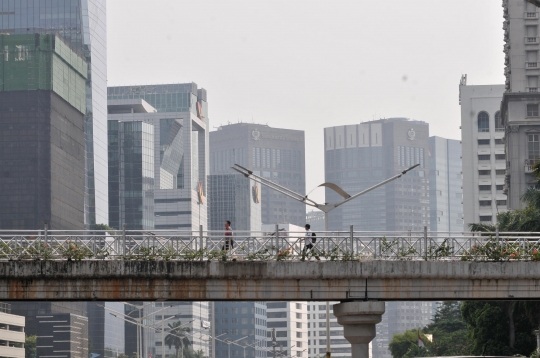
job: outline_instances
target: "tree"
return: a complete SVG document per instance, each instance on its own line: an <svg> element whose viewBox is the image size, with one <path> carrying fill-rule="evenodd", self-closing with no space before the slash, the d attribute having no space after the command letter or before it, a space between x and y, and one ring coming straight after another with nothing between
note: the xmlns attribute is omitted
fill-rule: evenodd
<svg viewBox="0 0 540 358"><path fill-rule="evenodd" d="M120 354L119 354L117 358L129 358L126 354L122 353Z"/></svg>
<svg viewBox="0 0 540 358"><path fill-rule="evenodd" d="M389 345L389 349L391 353L394 358L409 358L421 356L428 356L430 342L420 330L421 329L411 329L413 330L408 330L401 334L395 334L392 339ZM418 338L419 334L424 343L425 347L418 347Z"/></svg>
<svg viewBox="0 0 540 358"><path fill-rule="evenodd" d="M463 302L462 309L463 317L468 326L469 332L469 336L472 342L472 348L471 353L475 355L498 355L496 356L520 354L528 356L535 348L535 340L532 334L533 326L530 318L527 312L527 302L505 301L507 302L493 301L486 302L478 301Z"/></svg>
<svg viewBox="0 0 540 358"><path fill-rule="evenodd" d="M165 339L165 343L170 349L173 345L175 348L175 357L179 358L178 354L180 347L182 350L182 358L184 358L184 354L183 351L184 347L188 347L192 344L185 333L190 333L191 329L187 327L181 327L182 325L180 321L168 324L169 332Z"/></svg>
<svg viewBox="0 0 540 358"><path fill-rule="evenodd" d="M198 349L200 350L194 351L193 357L196 358L207 358L207 356L206 356L204 351L202 349Z"/></svg>
<svg viewBox="0 0 540 358"><path fill-rule="evenodd" d="M468 335L467 325L464 321L461 312L461 302L452 301L448 301L442 303L438 308L432 323L425 327L423 332L433 334L433 341L430 345L430 355L437 356L463 356L470 355L472 345Z"/></svg>
<svg viewBox="0 0 540 358"><path fill-rule="evenodd" d="M36 335L25 336L25 358L36 358L37 356L37 346L36 348L37 339Z"/></svg>

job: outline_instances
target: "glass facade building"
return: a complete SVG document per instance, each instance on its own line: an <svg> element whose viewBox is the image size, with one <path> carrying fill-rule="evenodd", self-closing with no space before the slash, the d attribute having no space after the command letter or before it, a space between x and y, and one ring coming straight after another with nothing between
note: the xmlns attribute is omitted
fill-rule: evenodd
<svg viewBox="0 0 540 358"><path fill-rule="evenodd" d="M119 354L124 353L125 345L125 339L124 320L113 316L109 313L124 313L124 304L119 302L104 302L100 303L94 302L87 302L88 322L88 332L91 350L89 353L93 356L107 358L116 358Z"/></svg>
<svg viewBox="0 0 540 358"><path fill-rule="evenodd" d="M116 229L122 229L124 224L127 230L150 230L154 228L154 130L153 125L140 121L132 121L124 122L113 120L108 120L109 168L109 225Z"/></svg>
<svg viewBox="0 0 540 358"><path fill-rule="evenodd" d="M461 232L463 229L463 189L461 151L461 144L459 140L454 140L433 136L429 138L430 150L429 164L430 204L430 230L442 232Z"/></svg>
<svg viewBox="0 0 540 358"><path fill-rule="evenodd" d="M208 184L209 230L223 230L225 221L231 221L231 227L235 232L242 231L261 231L261 206L260 185L240 174L225 174L221 175L210 175L208 178Z"/></svg>
<svg viewBox="0 0 540 358"><path fill-rule="evenodd" d="M32 34L28 35L0 35L0 166L2 171L0 177L0 229L42 229L46 222L51 229L64 230L84 229L84 126L86 66L85 60L70 48L60 36Z"/></svg>
<svg viewBox="0 0 540 358"><path fill-rule="evenodd" d="M409 120L405 118L391 118L351 125L325 128L325 181L335 183L348 193L353 195L399 173L405 169L416 164L421 165L406 175L335 209L329 215L329 230L349 230L350 225L354 225L354 229L360 231L421 231L430 224L429 180L428 176L429 126L425 122ZM333 204L344 199L331 189L326 189L326 201Z"/></svg>
<svg viewBox="0 0 540 358"><path fill-rule="evenodd" d="M265 302L215 302L214 307L214 314L215 332L216 336L221 336L215 341L216 358L225 358L229 357L229 346L226 342L231 342L237 340L239 345L230 344L230 357L266 357L267 334L266 319L267 311ZM240 338L248 336L243 339Z"/></svg>
<svg viewBox="0 0 540 358"><path fill-rule="evenodd" d="M219 127L219 129L210 133L210 174L227 174L234 173L230 168L235 163L250 169L256 174L269 179L300 194L306 194L305 179L305 136L303 131L275 128L264 125L245 123L238 123ZM289 223L304 227L306 218L306 212L305 205L263 186L261 190L261 200L262 224Z"/></svg>
<svg viewBox="0 0 540 358"><path fill-rule="evenodd" d="M106 80L107 72L106 61L107 57L106 48L106 2L101 0L55 0L51 1L35 0L0 0L0 33L19 34L50 33L58 34L66 40L74 50L82 54L88 63L88 76L86 82L86 107L84 114L85 154L85 181L84 200L85 226L90 227L96 223L107 223L108 219L107 140L107 117Z"/></svg>
<svg viewBox="0 0 540 358"><path fill-rule="evenodd" d="M108 102L109 120L127 121L141 121L152 125L154 129L154 230L198 230L200 225L207 229L207 203L206 199L208 167L208 135L207 130L209 123L205 89L198 89L196 83L163 85L110 87L108 91Z"/></svg>

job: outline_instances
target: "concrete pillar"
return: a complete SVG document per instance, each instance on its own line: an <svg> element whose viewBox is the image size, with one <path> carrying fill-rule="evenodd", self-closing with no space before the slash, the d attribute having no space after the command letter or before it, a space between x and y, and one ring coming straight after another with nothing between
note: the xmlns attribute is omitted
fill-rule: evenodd
<svg viewBox="0 0 540 358"><path fill-rule="evenodd" d="M333 312L337 319L338 323L344 326L344 336L351 344L352 358L369 358L369 344L376 335L376 324L381 322L383 313L385 312L385 302L371 301L365 302L346 302L334 305Z"/></svg>

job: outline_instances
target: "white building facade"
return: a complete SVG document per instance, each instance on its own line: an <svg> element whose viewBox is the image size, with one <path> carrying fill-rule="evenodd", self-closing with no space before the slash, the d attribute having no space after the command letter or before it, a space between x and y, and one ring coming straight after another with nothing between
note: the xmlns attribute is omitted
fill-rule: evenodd
<svg viewBox="0 0 540 358"><path fill-rule="evenodd" d="M535 180L532 174L532 166L540 161L540 115L539 111L540 101L539 85L540 69L539 54L540 48L539 23L539 9L534 5L524 0L503 0L504 18L503 27L504 31L505 73L506 78L504 95L501 106L502 119L506 132L505 146L507 157L507 172L505 184L505 191L508 196L508 209L522 209L526 204L519 199L527 188L533 184Z"/></svg>
<svg viewBox="0 0 540 358"><path fill-rule="evenodd" d="M25 317L2 312L0 312L0 357L11 358L25 358L25 350L24 346L25 340Z"/></svg>
<svg viewBox="0 0 540 358"><path fill-rule="evenodd" d="M323 357L327 351L326 316L326 302L308 302L308 328L309 346L308 353L310 358ZM337 322L337 318L333 314L333 305L340 302L329 302L330 322L330 344L332 357L351 357L351 345L344 337L343 327Z"/></svg>
<svg viewBox="0 0 540 358"><path fill-rule="evenodd" d="M460 93L462 146L463 186L463 210L464 230L468 230L468 224L481 222L488 223L494 223L498 212L507 211L507 198L503 191L504 187L506 170L506 160L504 139L505 135L504 128L501 119L500 105L504 90L504 85L466 85L466 74L462 79L459 87Z"/></svg>
<svg viewBox="0 0 540 358"><path fill-rule="evenodd" d="M267 335L268 339L267 344L268 348L267 357L273 357L273 351L274 347L272 339L272 333L275 328L275 343L276 357L308 357L309 344L308 343L308 312L307 308L308 302L280 302L267 302Z"/></svg>

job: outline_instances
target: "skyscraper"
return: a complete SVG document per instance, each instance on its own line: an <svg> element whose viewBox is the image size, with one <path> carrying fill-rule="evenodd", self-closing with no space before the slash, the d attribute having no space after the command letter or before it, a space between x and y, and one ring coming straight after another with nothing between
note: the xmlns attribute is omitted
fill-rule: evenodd
<svg viewBox="0 0 540 358"><path fill-rule="evenodd" d="M275 329L276 353L281 357L298 357L300 358L309 356L307 352L309 348L308 341L308 321L307 316L308 312L307 307L307 302L283 302L279 301L277 302L267 302L267 330L268 341L272 341L272 330ZM268 349L266 357L274 357L273 352ZM270 349L272 349L272 343L268 342Z"/></svg>
<svg viewBox="0 0 540 358"><path fill-rule="evenodd" d="M107 140L107 125L106 78L107 72L106 61L107 57L106 48L106 2L101 0L58 0L54 1L32 0L21 1L1 0L0 5L2 16L0 23L0 33L23 34L45 33L58 34L64 38L74 50L80 53L85 57L88 64L86 87L86 104L84 112L84 126L86 159L84 200L85 226L90 227L96 223L107 223L108 219Z"/></svg>
<svg viewBox="0 0 540 358"><path fill-rule="evenodd" d="M534 182L532 165L540 162L540 100L539 85L540 67L539 58L540 44L539 27L540 23L539 10L535 5L525 1L503 0L504 18L503 27L504 31L505 75L505 91L502 98L501 109L502 124L505 128L506 173L505 182L505 193L508 197L508 209L522 209L526 204L521 201L520 197Z"/></svg>
<svg viewBox="0 0 540 358"><path fill-rule="evenodd" d="M454 140L433 136L429 138L430 147L429 166L430 208L430 230L441 232L459 232L463 231L463 189L461 157L461 144L459 140Z"/></svg>
<svg viewBox="0 0 540 358"><path fill-rule="evenodd" d="M329 214L329 230L349 230L351 224L358 231L402 231L406 230L419 231L430 224L429 185L428 173L429 127L427 123L403 118L391 118L351 125L325 128L325 181L335 183L348 193L352 195L381 182L416 164L421 165L401 178L339 207ZM340 202L343 198L333 191L326 188L326 201L330 203Z"/></svg>
<svg viewBox="0 0 540 358"><path fill-rule="evenodd" d="M309 342L308 357L313 358L321 357L325 354L327 349L326 320L326 302L308 302L308 332ZM338 323L336 318L333 313L333 305L340 302L329 302L329 309L330 315L329 319L330 325L330 339L332 356L337 357L351 357L351 344L344 337L344 327Z"/></svg>
<svg viewBox="0 0 540 358"><path fill-rule="evenodd" d="M298 193L306 194L305 179L305 140L304 131L275 128L264 125L244 123L237 123L222 126L216 131L210 132L210 174L226 174L235 173L229 168L236 163L252 170L257 174L269 179ZM306 214L305 205L263 186L261 190L262 224L290 223L301 226L305 224Z"/></svg>
<svg viewBox="0 0 540 358"><path fill-rule="evenodd" d="M225 221L231 221L231 226L235 232L244 231L261 231L261 204L260 185L240 174L222 174L208 176L208 184L209 230L223 230Z"/></svg>
<svg viewBox="0 0 540 358"><path fill-rule="evenodd" d="M124 321L118 318L124 311L124 304L120 302L87 302L88 322L88 334L91 349L90 354L97 357L109 358L118 357L119 353L124 353L125 347L125 336ZM110 314L116 314L116 317Z"/></svg>
<svg viewBox="0 0 540 358"><path fill-rule="evenodd" d="M207 209L208 135L207 129L209 125L206 90L197 88L196 83L162 85L109 87L108 92L108 101L109 121L129 122L140 121L152 126L154 135L153 142L154 230L198 230L200 225L207 229Z"/></svg>
<svg viewBox="0 0 540 358"><path fill-rule="evenodd" d="M0 47L2 51L0 58L0 155L0 229L42 229L46 222L51 229L61 230L84 229L84 141L85 83L87 76L87 66L83 57L79 55L59 36L51 35L30 34L26 35L0 35Z"/></svg>
<svg viewBox="0 0 540 358"><path fill-rule="evenodd" d="M464 229L468 230L468 224L481 222L490 223L496 222L496 214L507 209L506 196L503 191L506 169L506 159L504 145L505 132L501 119L500 105L504 90L504 85L466 85L466 76L463 76L459 87L460 91L461 119L462 146L463 196Z"/></svg>

